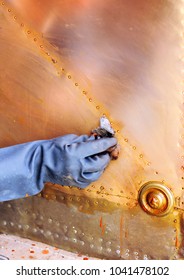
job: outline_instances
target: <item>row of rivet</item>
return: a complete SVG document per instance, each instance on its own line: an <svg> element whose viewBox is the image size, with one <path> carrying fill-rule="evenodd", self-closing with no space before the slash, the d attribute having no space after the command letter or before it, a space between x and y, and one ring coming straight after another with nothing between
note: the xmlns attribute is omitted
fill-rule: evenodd
<svg viewBox="0 0 184 280"><path fill-rule="evenodd" d="M96 200L93 201L86 198L74 195L70 196L64 196L60 194L57 196L56 194L52 195L50 195L46 193L44 193L43 196L44 198L49 199L60 201L73 202L77 202L77 203L82 201L83 202L81 206L86 207L90 207L90 205L98 206L100 201ZM115 194L103 193L99 192L99 195L103 198L107 196L112 196L110 197L116 196L114 197L125 199L126 201L127 202L116 203L117 208L118 207L121 205L125 205L129 207L132 204L128 201L131 200L131 203L134 199L136 204L137 199L130 197L134 194L131 192L131 196L125 196L118 194L119 195ZM106 207L108 206L108 202L106 201L102 202L101 200L100 205L100 206L104 206ZM95 191L94 193L98 193L98 190L97 192Z"/></svg>
<svg viewBox="0 0 184 280"><path fill-rule="evenodd" d="M42 52L42 54L44 53L54 65L55 66L57 70L57 74L60 76L64 74L65 74L68 79L71 80L74 82L75 87L76 87L81 91L83 95L87 97L88 101L94 104L95 108L99 111L101 115L106 115L105 110L95 102L94 98L90 97L87 91L81 88L80 87L79 83L78 83L74 81L73 80L71 74L70 74L62 67L60 67L59 59L54 56L56 55L52 55L47 49L47 47L45 48L43 40L40 44L40 39L37 38L39 37L34 36L36 34L29 29L28 29L24 23L21 23L20 26L25 29L26 34L32 36L33 34L33 41L38 44ZM151 164L151 162L145 160L143 155L142 153L138 153L138 159L142 161L144 164L145 165L150 166ZM123 138L123 142L129 144L135 152L137 149L138 148L134 145L130 144L128 138L124 137ZM8 12L13 14L12 16L14 20L18 20L17 16L11 11L13 10L7 7L7 10ZM112 122L111 121L111 126L112 124L115 128L117 134L121 136L119 133L120 133L120 129L116 128L114 123ZM1 6L5 6L5 2L1 2Z"/></svg>
<svg viewBox="0 0 184 280"><path fill-rule="evenodd" d="M79 239L73 237L69 237L65 235L61 235L60 233L54 233L48 230L44 231L43 229L37 228L32 228L33 233L38 233L38 232L48 237L51 236L57 239L62 238L66 241L69 241L73 243L78 243L78 244L83 246L88 244L91 249L95 249L98 251L96 252L101 251L110 253L112 252L112 248L109 246L112 246L112 242L110 241L108 241L102 246L91 244L93 243L90 244L89 240L85 241L81 240L77 240ZM121 253L118 245L117 248L115 251L117 255L124 259L124 258L127 259L130 257L132 258L130 259L149 259L147 255L145 254L142 256L141 257L137 251L132 251L130 255L130 251L129 249L122 250L124 251L122 252ZM26 230L30 229L30 226L28 225L22 225L7 221L2 221L2 225L7 227L9 225L12 227L18 227L18 229L22 229ZM100 238L97 240L101 243L105 241L101 238ZM91 242L94 238L91 237ZM83 238L85 235L86 234L83 234Z"/></svg>

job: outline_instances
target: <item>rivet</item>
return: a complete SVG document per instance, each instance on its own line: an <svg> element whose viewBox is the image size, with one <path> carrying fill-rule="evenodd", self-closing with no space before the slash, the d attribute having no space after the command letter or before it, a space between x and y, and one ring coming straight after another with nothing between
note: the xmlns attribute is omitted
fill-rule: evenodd
<svg viewBox="0 0 184 280"><path fill-rule="evenodd" d="M11 9L8 9L8 12L11 12Z"/></svg>
<svg viewBox="0 0 184 280"><path fill-rule="evenodd" d="M167 187L161 182L155 181L152 181L145 183L141 188L139 192L139 203L143 210L149 214L157 216L163 216L167 214L173 209L174 205L174 199L173 195L168 187Z"/></svg>
<svg viewBox="0 0 184 280"><path fill-rule="evenodd" d="M5 221L2 222L3 225L7 225L7 222Z"/></svg>
<svg viewBox="0 0 184 280"><path fill-rule="evenodd" d="M49 231L47 231L46 234L48 236L50 236L52 233Z"/></svg>
<svg viewBox="0 0 184 280"><path fill-rule="evenodd" d="M128 139L126 138L123 140L126 142L128 142Z"/></svg>
<svg viewBox="0 0 184 280"><path fill-rule="evenodd" d="M34 234L35 233L38 231L35 227L33 230Z"/></svg>
<svg viewBox="0 0 184 280"><path fill-rule="evenodd" d="M10 208L11 208L11 204L7 204L7 207Z"/></svg>
<svg viewBox="0 0 184 280"><path fill-rule="evenodd" d="M29 34L31 34L31 31L29 30L26 32Z"/></svg>
<svg viewBox="0 0 184 280"><path fill-rule="evenodd" d="M37 38L34 38L35 43L37 40Z"/></svg>
<svg viewBox="0 0 184 280"><path fill-rule="evenodd" d="M96 106L96 109L99 110L100 108L100 106Z"/></svg>
<svg viewBox="0 0 184 280"><path fill-rule="evenodd" d="M50 218L48 219L48 223L52 223L53 220Z"/></svg>
<svg viewBox="0 0 184 280"><path fill-rule="evenodd" d="M116 250L116 254L120 255L120 250Z"/></svg>
<svg viewBox="0 0 184 280"><path fill-rule="evenodd" d="M72 242L75 243L77 243L77 239L76 238L72 238Z"/></svg>
<svg viewBox="0 0 184 280"><path fill-rule="evenodd" d="M84 241L80 241L80 243L83 247L85 244L85 242Z"/></svg>
<svg viewBox="0 0 184 280"><path fill-rule="evenodd" d="M177 219L173 219L175 220L172 222L177 223Z"/></svg>
<svg viewBox="0 0 184 280"><path fill-rule="evenodd" d="M136 150L136 146L133 146L133 149Z"/></svg>
<svg viewBox="0 0 184 280"><path fill-rule="evenodd" d="M89 98L89 102L92 102L92 98Z"/></svg>
<svg viewBox="0 0 184 280"><path fill-rule="evenodd" d="M139 158L143 158L143 154L141 154L140 153Z"/></svg>
<svg viewBox="0 0 184 280"><path fill-rule="evenodd" d="M54 234L55 238L59 238L59 234L55 233L57 234Z"/></svg>
<svg viewBox="0 0 184 280"><path fill-rule="evenodd" d="M15 21L17 18L15 15L14 17Z"/></svg>
<svg viewBox="0 0 184 280"><path fill-rule="evenodd" d="M87 94L87 93L84 89L82 93L85 95Z"/></svg>
<svg viewBox="0 0 184 280"><path fill-rule="evenodd" d="M24 227L25 229L29 229L29 225L25 225Z"/></svg>
<svg viewBox="0 0 184 280"><path fill-rule="evenodd" d="M11 224L9 225L14 226L14 223L12 222L9 223Z"/></svg>
<svg viewBox="0 0 184 280"><path fill-rule="evenodd" d="M67 225L64 225L63 228L65 233L66 233L68 229Z"/></svg>
<svg viewBox="0 0 184 280"><path fill-rule="evenodd" d="M68 79L71 79L71 75L68 75Z"/></svg>
<svg viewBox="0 0 184 280"><path fill-rule="evenodd" d="M22 227L22 225L19 224L18 227L20 230Z"/></svg>
<svg viewBox="0 0 184 280"><path fill-rule="evenodd" d="M3 2L0 4L5 5L5 3Z"/></svg>
<svg viewBox="0 0 184 280"><path fill-rule="evenodd" d="M21 23L21 27L24 27L24 25L25 24Z"/></svg>
<svg viewBox="0 0 184 280"><path fill-rule="evenodd" d="M78 83L75 83L75 86L78 86Z"/></svg>
<svg viewBox="0 0 184 280"><path fill-rule="evenodd" d="M101 246L97 248L99 249L97 250L102 251L103 249L103 247Z"/></svg>
<svg viewBox="0 0 184 280"><path fill-rule="evenodd" d="M43 48L43 45L40 45L40 48Z"/></svg>
<svg viewBox="0 0 184 280"><path fill-rule="evenodd" d="M94 248L94 244L90 244L90 248Z"/></svg>

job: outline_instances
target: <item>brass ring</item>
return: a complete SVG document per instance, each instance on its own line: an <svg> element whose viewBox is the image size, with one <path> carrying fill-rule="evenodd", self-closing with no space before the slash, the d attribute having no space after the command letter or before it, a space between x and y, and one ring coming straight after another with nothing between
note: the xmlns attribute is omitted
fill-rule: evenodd
<svg viewBox="0 0 184 280"><path fill-rule="evenodd" d="M163 216L168 214L173 209L174 205L174 197L170 189L162 183L157 181L150 181L142 185L142 186L139 192L139 201L140 205L144 211L151 215L159 216Z"/></svg>

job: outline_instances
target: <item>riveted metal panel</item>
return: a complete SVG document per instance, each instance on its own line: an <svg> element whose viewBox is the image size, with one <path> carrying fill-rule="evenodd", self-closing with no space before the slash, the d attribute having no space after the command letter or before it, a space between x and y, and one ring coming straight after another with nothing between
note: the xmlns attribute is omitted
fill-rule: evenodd
<svg viewBox="0 0 184 280"><path fill-rule="evenodd" d="M68 133L89 134L98 124L99 118L104 114L109 118L115 131L121 150L118 160L111 163L99 181L92 184L85 190L67 187L47 185L41 196L3 203L1 205L0 230L35 239L70 250L87 253L91 255L107 258L152 258L183 258L184 173L183 95L183 36L184 2L180 0L122 1L118 0L86 1L30 0L0 1L0 119L0 143L1 147L33 140L51 138ZM174 209L165 217L153 217L144 213L138 204L138 197L141 186L150 181L159 181L170 189L174 196Z"/></svg>

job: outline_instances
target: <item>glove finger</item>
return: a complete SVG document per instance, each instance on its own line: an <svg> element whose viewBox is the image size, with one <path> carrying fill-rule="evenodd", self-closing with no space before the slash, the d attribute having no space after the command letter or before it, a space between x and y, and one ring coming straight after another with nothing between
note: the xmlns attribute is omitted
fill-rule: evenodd
<svg viewBox="0 0 184 280"><path fill-rule="evenodd" d="M84 161L83 165L85 172L95 172L99 171L104 170L110 161L110 155L107 153L103 153L105 154L101 154L90 157L85 158Z"/></svg>
<svg viewBox="0 0 184 280"><path fill-rule="evenodd" d="M64 145L70 145L76 143L86 142L89 138L89 136L85 135L78 136L74 134L69 134L59 137L53 139L56 143L63 146Z"/></svg>
<svg viewBox="0 0 184 280"><path fill-rule="evenodd" d="M84 142L80 144L75 147L76 151L80 156L84 158L87 157L102 153L111 147L117 144L117 140L116 139L112 137L113 138L105 138L94 140Z"/></svg>

